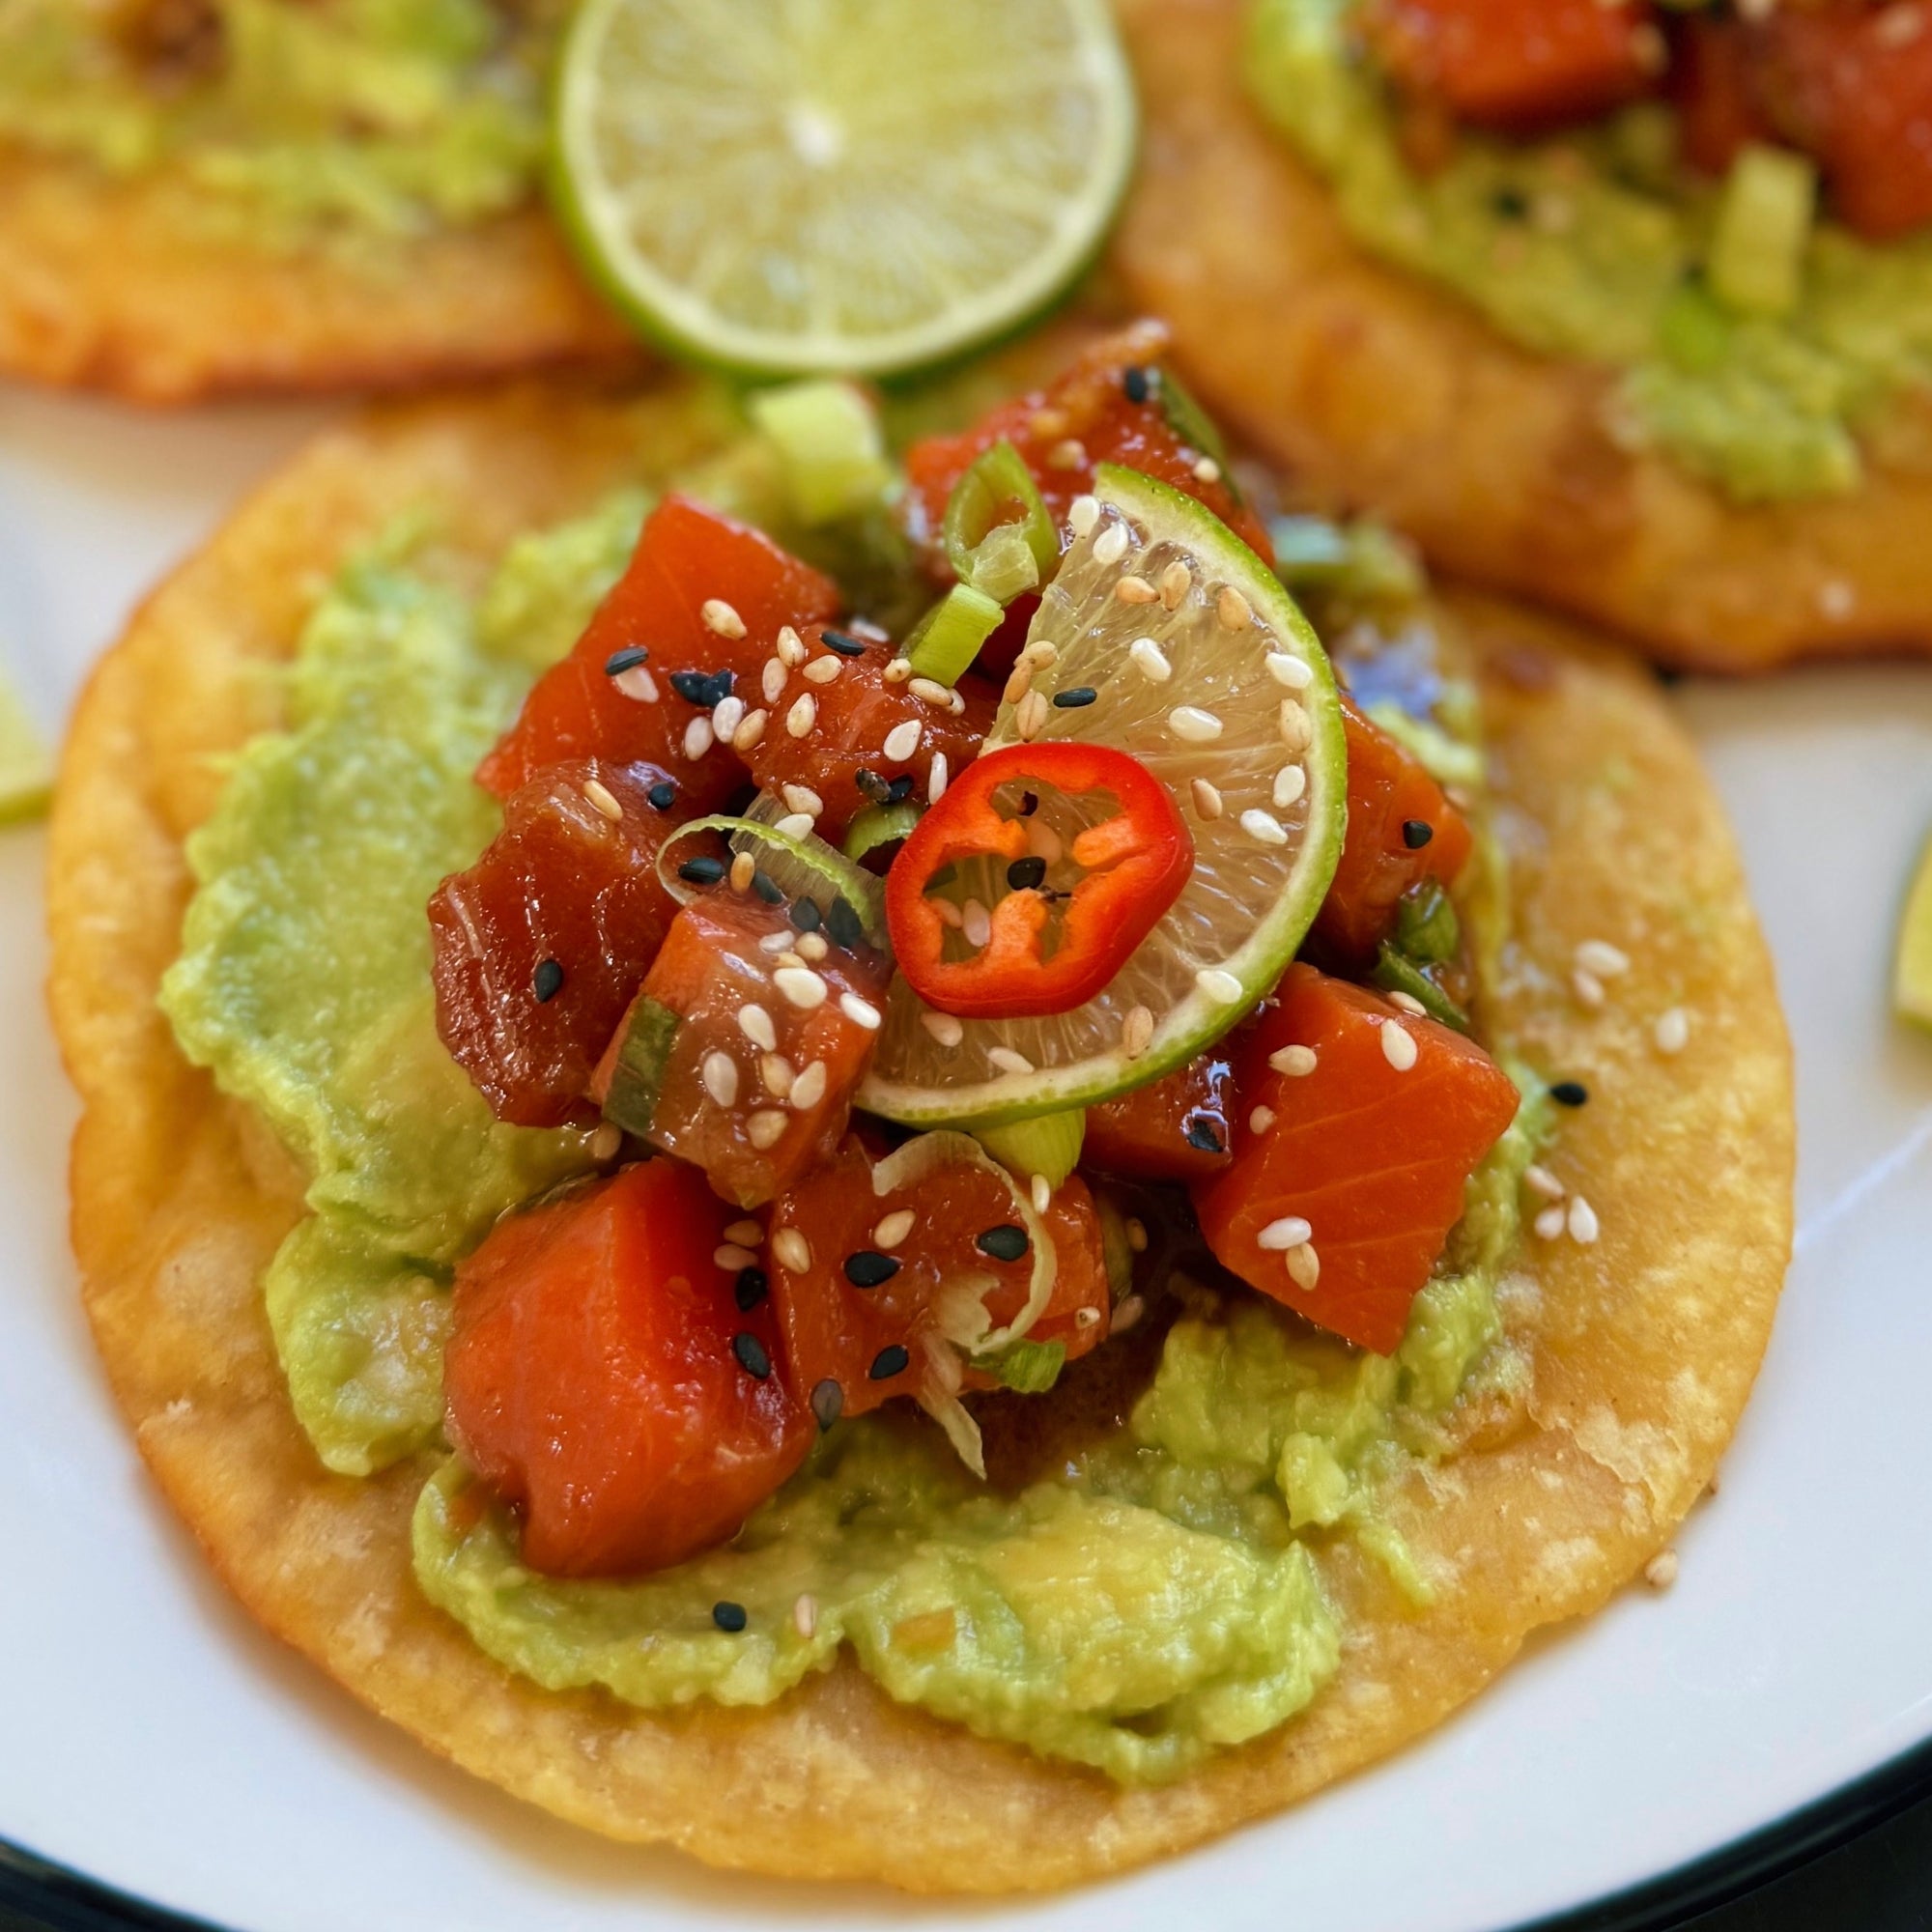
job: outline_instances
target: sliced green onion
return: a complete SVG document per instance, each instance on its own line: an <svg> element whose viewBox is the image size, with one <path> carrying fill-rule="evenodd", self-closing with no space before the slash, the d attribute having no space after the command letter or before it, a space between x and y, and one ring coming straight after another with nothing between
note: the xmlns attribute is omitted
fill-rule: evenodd
<svg viewBox="0 0 1932 1932"><path fill-rule="evenodd" d="M1045 1343L1023 1340L995 1355L973 1357L973 1367L995 1376L1004 1387L1019 1393L1036 1394L1048 1392L1056 1382L1065 1362L1065 1343L1057 1340Z"/></svg>
<svg viewBox="0 0 1932 1932"><path fill-rule="evenodd" d="M1002 603L991 595L963 582L954 584L920 620L903 643L902 653L909 661L914 674L952 687L974 661L981 647L1004 618ZM1020 548L1031 564L1031 554Z"/></svg>
<svg viewBox="0 0 1932 1932"><path fill-rule="evenodd" d="M1050 1186L1057 1188L1076 1167L1084 1141L1085 1110L1072 1109L975 1130L975 1137L1002 1164L1025 1180L1037 1174L1043 1175Z"/></svg>
<svg viewBox="0 0 1932 1932"><path fill-rule="evenodd" d="M1401 603L1415 600L1426 585L1421 568L1406 545L1380 525L1367 519L1345 525L1311 516L1290 516L1274 519L1269 530L1276 552L1276 575L1292 589L1330 591L1361 601Z"/></svg>
<svg viewBox="0 0 1932 1932"><path fill-rule="evenodd" d="M1407 891L1397 905L1395 931L1395 947L1411 959L1428 964L1442 963L1455 957L1461 946L1460 919L1448 895L1437 881L1429 878Z"/></svg>
<svg viewBox="0 0 1932 1932"><path fill-rule="evenodd" d="M852 382L817 379L765 390L751 397L748 407L754 423L778 448L794 512L807 526L817 526L865 512L882 500L894 481L878 419L869 398Z"/></svg>
<svg viewBox="0 0 1932 1932"><path fill-rule="evenodd" d="M1716 301L1700 277L1678 284L1663 304L1657 319L1657 342L1664 356L1677 367L1694 374L1711 374L1722 366L1731 351L1736 329L1736 320Z"/></svg>
<svg viewBox="0 0 1932 1932"><path fill-rule="evenodd" d="M1415 756L1438 784L1478 789L1485 781L1485 760L1479 748L1450 735L1436 724L1414 715L1395 701L1385 699L1366 706L1368 717Z"/></svg>
<svg viewBox="0 0 1932 1932"><path fill-rule="evenodd" d="M896 803L868 806L854 817L847 830L843 844L844 856L857 863L878 848L901 840L909 835L923 814L924 807L917 801L907 799Z"/></svg>
<svg viewBox="0 0 1932 1932"><path fill-rule="evenodd" d="M1117 1303L1132 1293L1134 1285L1135 1256L1125 1215L1107 1190L1101 1187L1094 1190L1094 1198L1102 1238L1104 1267L1112 1299Z"/></svg>
<svg viewBox="0 0 1932 1932"><path fill-rule="evenodd" d="M980 454L953 487L944 514L943 534L948 555L958 581L993 596L992 584L980 581L980 552L996 530L1009 526L1019 529L1035 565L1034 582L1044 581L1058 565L1059 538L1030 470L1012 444L1004 439ZM1010 573L1013 567L1009 540L1002 539L988 565ZM1017 508L1017 518L1007 513Z"/></svg>
<svg viewBox="0 0 1932 1932"><path fill-rule="evenodd" d="M1786 316L1797 307L1817 198L1817 170L1811 159L1785 149L1750 143L1742 149L1732 166L1721 193L1707 267L1711 288L1723 302L1741 314Z"/></svg>
<svg viewBox="0 0 1932 1932"><path fill-rule="evenodd" d="M1166 366L1159 369L1157 394L1161 412L1171 431L1181 442L1214 461L1221 473L1221 479L1236 502L1242 501L1241 493L1231 472L1225 443L1213 418Z"/></svg>
<svg viewBox="0 0 1932 1932"><path fill-rule="evenodd" d="M618 1054L602 1109L603 1117L639 1138L648 1135L661 1092L662 1080L680 1015L653 999L639 998L626 1016Z"/></svg>
<svg viewBox="0 0 1932 1932"><path fill-rule="evenodd" d="M1429 1017L1462 1034L1470 1032L1469 1016L1447 994L1424 967L1384 942L1380 945L1373 976L1375 983L1385 991L1404 993L1420 1005Z"/></svg>
<svg viewBox="0 0 1932 1932"><path fill-rule="evenodd" d="M708 833L724 836L733 853L749 850L788 900L810 898L827 912L830 901L842 896L856 913L870 942L881 947L885 942L883 884L817 836L794 837L754 814L784 809L761 797L750 816L713 815L692 820L677 828L661 846L656 864L661 881L679 904L689 903L702 890L680 878L672 854L687 838Z"/></svg>

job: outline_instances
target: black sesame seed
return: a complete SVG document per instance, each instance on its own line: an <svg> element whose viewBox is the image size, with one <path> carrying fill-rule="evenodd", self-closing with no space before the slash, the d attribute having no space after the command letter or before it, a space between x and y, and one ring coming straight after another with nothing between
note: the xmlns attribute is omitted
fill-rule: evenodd
<svg viewBox="0 0 1932 1932"><path fill-rule="evenodd" d="M1051 701L1054 707L1065 709L1085 708L1097 700L1097 691L1092 687L1077 687L1056 693Z"/></svg>
<svg viewBox="0 0 1932 1932"><path fill-rule="evenodd" d="M1005 1224L984 1231L976 1239L977 1248L990 1257L1003 1262L1016 1262L1024 1257L1029 1248L1029 1238L1024 1228L1010 1224Z"/></svg>
<svg viewBox="0 0 1932 1932"><path fill-rule="evenodd" d="M1520 190L1509 185L1496 189L1491 198L1492 211L1501 219L1523 220L1530 212L1529 200Z"/></svg>
<svg viewBox="0 0 1932 1932"><path fill-rule="evenodd" d="M1143 405L1149 400L1151 389L1148 371L1142 366L1130 366L1123 371L1122 382L1123 393L1130 404Z"/></svg>
<svg viewBox="0 0 1932 1932"><path fill-rule="evenodd" d="M753 889L759 898L769 905L783 904L785 895L781 888L761 868L753 872L752 882Z"/></svg>
<svg viewBox="0 0 1932 1932"><path fill-rule="evenodd" d="M1019 816L1026 817L1034 815L1038 810L1039 800L1037 794L1028 790L1022 794L1019 810Z"/></svg>
<svg viewBox="0 0 1932 1932"><path fill-rule="evenodd" d="M554 958L544 958L537 963L532 976L532 990L537 1003L544 1004L553 999L563 985L565 975L562 965Z"/></svg>
<svg viewBox="0 0 1932 1932"><path fill-rule="evenodd" d="M909 773L894 779L889 784L887 802L893 804L903 802L910 794L915 781Z"/></svg>
<svg viewBox="0 0 1932 1932"><path fill-rule="evenodd" d="M674 691L692 704L703 709L712 709L730 695L734 675L728 670L708 673L691 670L672 672L669 680Z"/></svg>
<svg viewBox="0 0 1932 1932"><path fill-rule="evenodd" d="M860 943L864 936L864 925L858 914L842 895L835 898L826 918L827 928L834 942L841 948L849 951Z"/></svg>
<svg viewBox="0 0 1932 1932"><path fill-rule="evenodd" d="M1034 890L1043 883L1046 871L1046 861L1037 855L1011 862L1007 870L1006 876L1009 887L1014 891Z"/></svg>
<svg viewBox="0 0 1932 1932"><path fill-rule="evenodd" d="M1434 838L1434 828L1430 822L1418 819L1405 820L1401 830L1405 845L1411 850L1418 850L1428 845Z"/></svg>
<svg viewBox="0 0 1932 1932"><path fill-rule="evenodd" d="M1198 1116L1190 1120L1185 1131L1185 1138L1189 1145L1202 1151L1218 1155L1225 1151L1222 1137L1212 1122Z"/></svg>
<svg viewBox="0 0 1932 1932"><path fill-rule="evenodd" d="M821 633L820 641L829 649L846 658L855 658L864 655L867 647L864 641L840 631L827 630Z"/></svg>
<svg viewBox="0 0 1932 1932"><path fill-rule="evenodd" d="M678 868L679 877L689 883L713 886L724 877L726 867L723 862L710 857L696 857L682 863Z"/></svg>
<svg viewBox="0 0 1932 1932"><path fill-rule="evenodd" d="M855 773L854 782L860 792L873 804L884 804L890 801L890 787L888 781L880 775L867 768L862 768Z"/></svg>
<svg viewBox="0 0 1932 1932"><path fill-rule="evenodd" d="M747 1266L738 1273L734 1287L734 1294L737 1307L742 1312L749 1312L765 1300L768 1293L768 1278L764 1270L755 1266Z"/></svg>
<svg viewBox="0 0 1932 1932"><path fill-rule="evenodd" d="M788 913L788 921L792 927L799 932L807 932L818 929L822 923L822 915L816 902L808 897L802 897L794 902Z"/></svg>
<svg viewBox="0 0 1932 1932"><path fill-rule="evenodd" d="M614 677L647 663L650 654L646 647L637 646L620 649L612 654L606 660L605 670L608 676Z"/></svg>
<svg viewBox="0 0 1932 1932"><path fill-rule="evenodd" d="M842 1387L835 1378L827 1378L816 1383L810 1392L810 1405L821 1431L829 1430L838 1419L842 1412L843 1399Z"/></svg>
<svg viewBox="0 0 1932 1932"><path fill-rule="evenodd" d="M1552 1084L1548 1090L1551 1098L1565 1107L1579 1107L1586 1103L1589 1092L1581 1082L1574 1080L1564 1080Z"/></svg>
<svg viewBox="0 0 1932 1932"><path fill-rule="evenodd" d="M733 1337L732 1350L741 1367L755 1379L762 1381L770 1377L772 1366L768 1352L756 1336L747 1331L741 1331Z"/></svg>
<svg viewBox="0 0 1932 1932"><path fill-rule="evenodd" d="M677 788L675 782L669 780L664 780L652 785L646 795L651 807L660 811L667 811L674 806L677 796Z"/></svg>
<svg viewBox="0 0 1932 1932"><path fill-rule="evenodd" d="M853 1287L863 1290L875 1289L894 1277L900 1270L901 1263L893 1257L876 1251L860 1250L847 1257L843 1264L843 1272Z"/></svg>
<svg viewBox="0 0 1932 1932"><path fill-rule="evenodd" d="M728 1601L718 1601L712 1607L712 1619L717 1628L728 1634L739 1634L747 1628L748 1614L743 1605Z"/></svg>
<svg viewBox="0 0 1932 1932"><path fill-rule="evenodd" d="M868 1373L869 1379L876 1381L890 1379L905 1371L910 1361L909 1350L903 1345L892 1345L880 1351L871 1364Z"/></svg>

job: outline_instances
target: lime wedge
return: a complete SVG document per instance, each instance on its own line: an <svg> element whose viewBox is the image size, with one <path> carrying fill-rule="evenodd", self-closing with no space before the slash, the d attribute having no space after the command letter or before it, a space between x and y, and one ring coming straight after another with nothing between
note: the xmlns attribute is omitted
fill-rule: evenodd
<svg viewBox="0 0 1932 1932"><path fill-rule="evenodd" d="M1010 1020L966 1020L927 1012L902 978L895 980L862 1106L906 1123L1000 1122L1090 1104L1146 1083L1193 1057L1241 1017L1279 979L1320 907L1339 859L1346 810L1346 744L1332 671L1312 630L1271 571L1208 511L1177 492L1133 471L1102 466L1094 499L1073 505L1074 540L1029 630L1032 689L1002 705L987 749L1037 738L1096 741L1130 753L1173 789L1195 841L1195 869L1179 898L1102 993L1070 1013ZM1077 802L1040 799L1028 822L1051 867L1081 826L1065 820ZM964 908L1001 886L964 867L945 893Z"/></svg>
<svg viewBox="0 0 1932 1932"><path fill-rule="evenodd" d="M1932 1027L1932 839L1928 839L1918 864L1899 929L1895 960L1893 995L1895 1009L1903 1017Z"/></svg>
<svg viewBox="0 0 1932 1932"><path fill-rule="evenodd" d="M641 330L696 358L749 372L886 373L934 363L1016 326L1063 293L1094 255L1125 185L1135 138L1132 82L1106 0L583 0L564 45L554 103L555 200L586 269Z"/></svg>
<svg viewBox="0 0 1932 1932"><path fill-rule="evenodd" d="M47 807L53 781L53 761L49 751L13 686L0 678L0 823L10 823L40 815Z"/></svg>

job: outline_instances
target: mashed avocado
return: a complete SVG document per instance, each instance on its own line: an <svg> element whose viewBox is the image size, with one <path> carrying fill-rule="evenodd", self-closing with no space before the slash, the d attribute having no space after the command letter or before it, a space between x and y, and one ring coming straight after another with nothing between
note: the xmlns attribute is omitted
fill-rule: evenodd
<svg viewBox="0 0 1932 1932"><path fill-rule="evenodd" d="M1405 161L1387 97L1350 47L1347 23L1355 0L1257 0L1247 43L1247 80L1264 109L1304 160L1331 184L1342 221L1373 252L1456 291L1511 339L1538 352L1601 363L1621 372L1610 427L1625 442L1658 447L1744 503L1846 493L1859 487L1869 448L1883 435L1886 460L1921 469L1932 460L1921 426L1897 421L1896 400L1932 383L1932 235L1874 246L1827 222L1811 233L1796 310L1777 319L1732 314L1708 292L1702 272L1710 250L1717 197L1676 167L1668 111L1646 104L1584 131L1524 143L1463 136L1447 164L1425 178Z"/></svg>
<svg viewBox="0 0 1932 1932"><path fill-rule="evenodd" d="M112 10L81 9L68 0L20 0L0 10L0 150L10 145L128 179L166 169L214 227L273 246L297 246L323 234L395 235L477 220L517 206L531 194L545 138L541 89L556 11L546 4L514 10L479 0L143 0Z"/></svg>

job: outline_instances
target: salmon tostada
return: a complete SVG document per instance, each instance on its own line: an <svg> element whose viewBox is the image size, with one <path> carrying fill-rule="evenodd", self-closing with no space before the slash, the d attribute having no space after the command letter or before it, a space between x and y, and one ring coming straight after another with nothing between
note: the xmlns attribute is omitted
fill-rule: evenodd
<svg viewBox="0 0 1932 1932"><path fill-rule="evenodd" d="M255 1616L438 1752L577 1823L735 1866L949 1890L1056 1887L1152 1859L1280 1806L1440 1721L1547 1623L1590 1611L1657 1556L1710 1480L1755 1376L1790 1248L1789 1057L1767 958L1714 795L1649 677L1557 623L1426 583L1386 534L1272 515L1264 477L1236 471L1146 326L1090 343L1059 378L966 425L958 398L892 405L889 441L847 385L789 389L756 435L710 389L540 390L383 414L323 438L153 598L91 684L67 752L52 838L53 1009L85 1112L73 1151L74 1236L97 1340L147 1462Z"/></svg>

